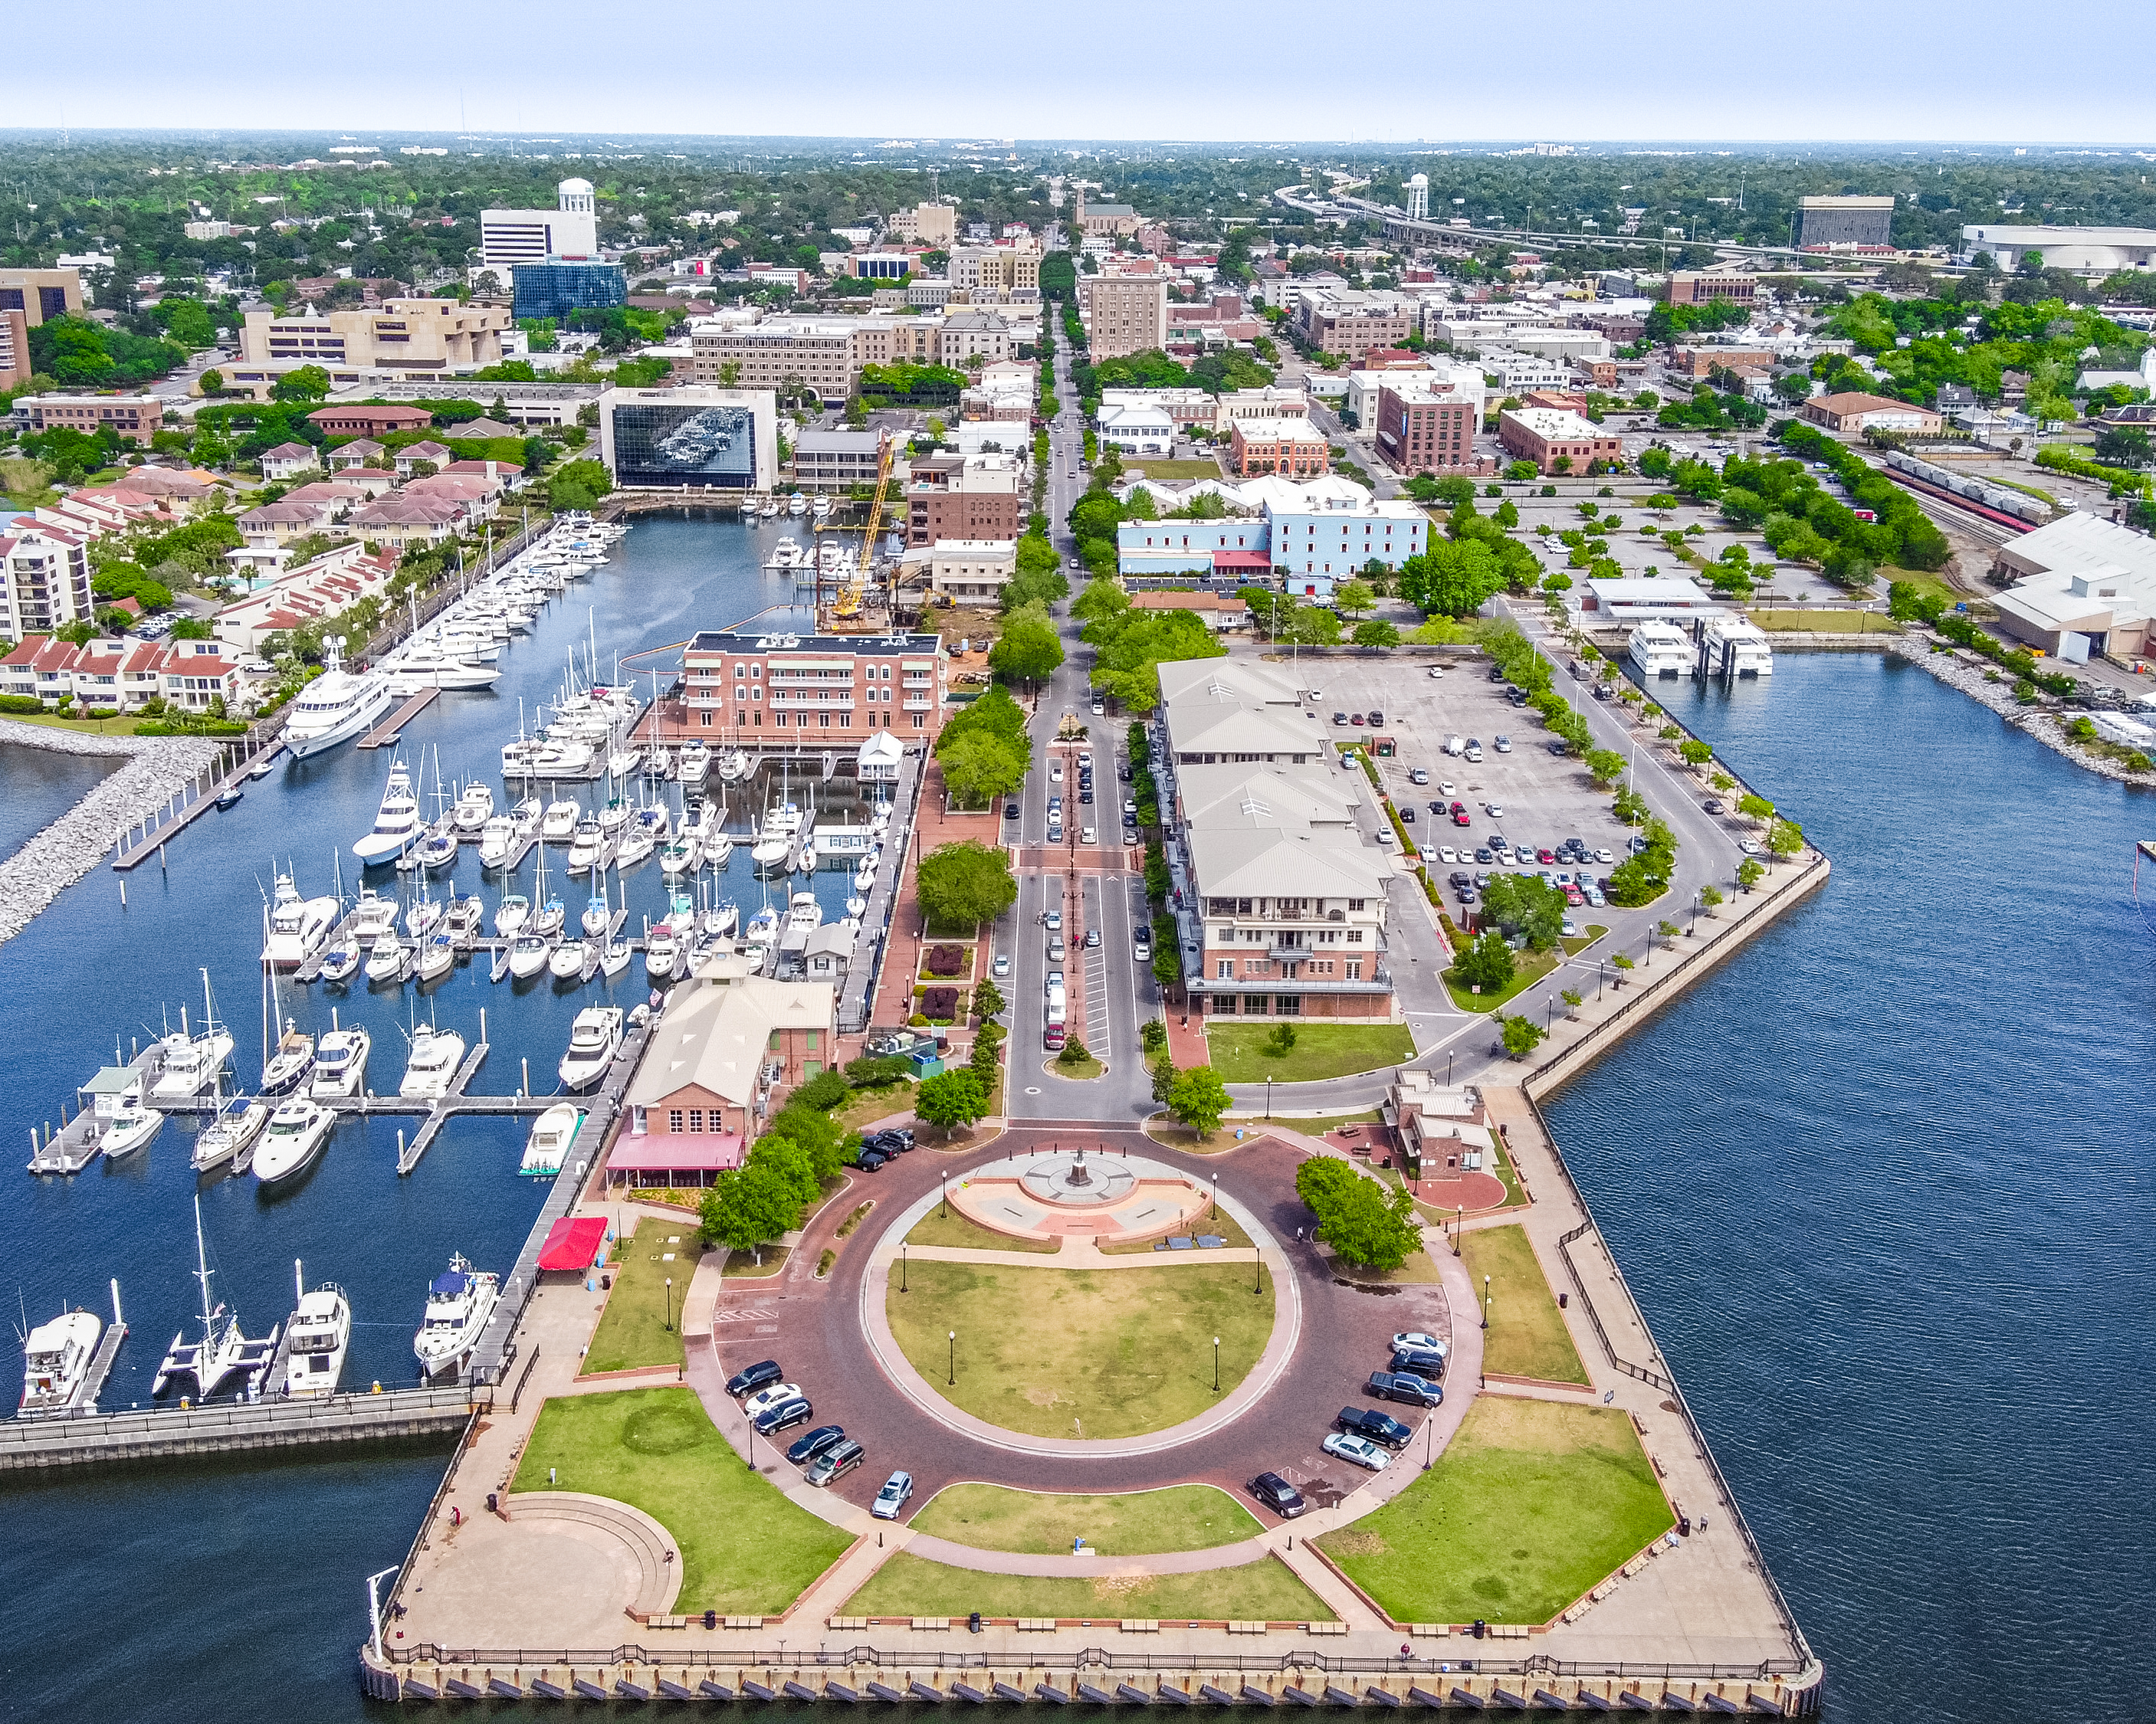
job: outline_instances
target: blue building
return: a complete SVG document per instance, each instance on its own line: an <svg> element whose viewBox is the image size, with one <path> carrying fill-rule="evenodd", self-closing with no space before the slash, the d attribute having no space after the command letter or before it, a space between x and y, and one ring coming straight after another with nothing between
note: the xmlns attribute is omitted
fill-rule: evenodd
<svg viewBox="0 0 2156 1724"><path fill-rule="evenodd" d="M514 317L556 320L581 310L603 310L624 305L628 296L625 273L620 264L590 260L551 258L542 262L516 264L511 269Z"/></svg>

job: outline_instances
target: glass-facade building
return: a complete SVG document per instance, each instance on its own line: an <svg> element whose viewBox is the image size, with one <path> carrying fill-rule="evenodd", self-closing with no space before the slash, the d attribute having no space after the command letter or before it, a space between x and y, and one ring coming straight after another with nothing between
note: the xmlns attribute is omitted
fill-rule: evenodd
<svg viewBox="0 0 2156 1724"><path fill-rule="evenodd" d="M748 490L756 488L755 427L752 411L746 406L698 406L636 403L619 404L612 409L612 446L617 482L624 486L694 486Z"/></svg>
<svg viewBox="0 0 2156 1724"><path fill-rule="evenodd" d="M624 305L628 295L625 270L619 264L551 259L542 262L517 264L512 267L513 314L517 320L530 318L557 319L580 310L602 310Z"/></svg>

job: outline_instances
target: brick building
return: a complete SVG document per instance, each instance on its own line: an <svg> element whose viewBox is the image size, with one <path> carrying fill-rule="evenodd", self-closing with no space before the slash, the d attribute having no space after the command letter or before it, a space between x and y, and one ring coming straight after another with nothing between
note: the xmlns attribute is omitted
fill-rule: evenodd
<svg viewBox="0 0 2156 1724"><path fill-rule="evenodd" d="M684 704L692 731L720 730L744 742L807 747L864 740L871 731L887 731L909 737L933 735L940 727L948 660L938 636L803 636L706 631L695 636L684 654Z"/></svg>
<svg viewBox="0 0 2156 1724"><path fill-rule="evenodd" d="M1315 477L1330 471L1329 448L1325 435L1306 418L1237 419L1231 423L1230 469L1235 476L1246 478L1270 473L1292 478Z"/></svg>
<svg viewBox="0 0 2156 1724"><path fill-rule="evenodd" d="M1575 413L1553 408L1527 408L1500 413L1499 440L1508 456L1532 462L1544 475L1559 472L1587 473L1594 462L1622 460L1622 439Z"/></svg>

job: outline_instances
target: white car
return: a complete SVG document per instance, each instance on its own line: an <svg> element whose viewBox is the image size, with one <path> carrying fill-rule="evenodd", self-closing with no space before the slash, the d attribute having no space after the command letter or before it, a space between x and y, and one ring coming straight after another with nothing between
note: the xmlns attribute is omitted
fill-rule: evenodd
<svg viewBox="0 0 2156 1724"><path fill-rule="evenodd" d="M1060 909L1050 909L1046 914L1045 926L1050 931L1060 931L1063 926L1062 916Z"/></svg>
<svg viewBox="0 0 2156 1724"><path fill-rule="evenodd" d="M1060 763L1051 764L1050 777L1051 782L1060 782L1063 781L1064 776L1063 768Z"/></svg>
<svg viewBox="0 0 2156 1724"><path fill-rule="evenodd" d="M1373 1472L1381 1470L1389 1463L1390 1455L1365 1438L1341 1432L1332 1432L1324 1438L1322 1446L1326 1452Z"/></svg>
<svg viewBox="0 0 2156 1724"><path fill-rule="evenodd" d="M1045 987L1050 990L1063 988L1066 984L1064 972L1060 969L1050 969L1046 973Z"/></svg>
<svg viewBox="0 0 2156 1724"><path fill-rule="evenodd" d="M752 1420L770 1408L791 1400L803 1398L798 1384L788 1383L771 1385L748 1397L741 1405L745 1416Z"/></svg>
<svg viewBox="0 0 2156 1724"><path fill-rule="evenodd" d="M913 1482L909 1473L901 1470L894 1472L879 1492L872 1505L871 1512L873 1517L886 1520L895 1520L913 1492Z"/></svg>
<svg viewBox="0 0 2156 1724"><path fill-rule="evenodd" d="M1441 863L1448 865L1456 864L1459 859L1456 850L1451 846L1439 846L1438 850L1439 859Z"/></svg>
<svg viewBox="0 0 2156 1724"><path fill-rule="evenodd" d="M1417 854L1419 861L1424 866L1436 865L1440 859L1438 853L1432 846L1424 845L1418 848Z"/></svg>
<svg viewBox="0 0 2156 1724"><path fill-rule="evenodd" d="M1455 786L1451 781L1440 781L1437 787L1440 795L1450 798L1455 795Z"/></svg>
<svg viewBox="0 0 2156 1724"><path fill-rule="evenodd" d="M1508 735L1500 734L1495 737L1493 746L1497 752L1507 753L1512 752L1512 744Z"/></svg>
<svg viewBox="0 0 2156 1724"><path fill-rule="evenodd" d="M1100 701L1094 701L1090 707L1092 716L1105 716L1105 704Z"/></svg>
<svg viewBox="0 0 2156 1724"><path fill-rule="evenodd" d="M1440 666L1431 665L1429 670L1430 680L1440 680L1445 673Z"/></svg>
<svg viewBox="0 0 2156 1724"><path fill-rule="evenodd" d="M1579 937L1579 928L1573 920L1567 918L1563 921L1561 926L1561 936L1566 938Z"/></svg>
<svg viewBox="0 0 2156 1724"><path fill-rule="evenodd" d="M1095 845L1097 840L1096 828L1091 826L1086 826L1081 829L1080 839L1081 844L1088 846Z"/></svg>
<svg viewBox="0 0 2156 1724"><path fill-rule="evenodd" d="M1009 954L998 954L993 959L992 973L997 979L1007 978L1011 973L1011 961Z"/></svg>
<svg viewBox="0 0 2156 1724"><path fill-rule="evenodd" d="M1741 854L1748 857L1756 856L1760 854L1760 847L1753 841L1748 839L1740 839L1738 842L1738 847Z"/></svg>
<svg viewBox="0 0 2156 1724"><path fill-rule="evenodd" d="M1425 1331L1402 1331L1392 1337L1392 1347L1394 1351L1412 1350L1434 1352L1441 1357L1447 1357L1449 1350L1446 1344L1433 1335Z"/></svg>
<svg viewBox="0 0 2156 1724"><path fill-rule="evenodd" d="M1493 802L1485 804L1486 815L1493 818L1502 818L1504 815L1504 808L1502 803Z"/></svg>
<svg viewBox="0 0 2156 1724"><path fill-rule="evenodd" d="M1612 863L1614 859L1612 851L1606 847L1597 848L1594 854L1597 862L1605 865Z"/></svg>

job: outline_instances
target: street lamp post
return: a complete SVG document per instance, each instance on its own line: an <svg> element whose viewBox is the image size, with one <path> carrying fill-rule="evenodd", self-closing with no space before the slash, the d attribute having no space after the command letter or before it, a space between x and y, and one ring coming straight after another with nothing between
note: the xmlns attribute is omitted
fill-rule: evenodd
<svg viewBox="0 0 2156 1724"><path fill-rule="evenodd" d="M1262 1294L1262 1253L1260 1249L1255 1251L1256 1262L1255 1280L1254 1285L1254 1296Z"/></svg>
<svg viewBox="0 0 2156 1724"><path fill-rule="evenodd" d="M1213 1339L1214 1359L1214 1393L1219 1393L1219 1362L1220 1339L1217 1335Z"/></svg>
<svg viewBox="0 0 2156 1724"><path fill-rule="evenodd" d="M1434 1455L1434 1440L1435 1419L1425 1413L1426 1445L1425 1458L1422 1470L1427 1471L1431 1469Z"/></svg>
<svg viewBox="0 0 2156 1724"><path fill-rule="evenodd" d="M942 1175L942 1219L947 1219L948 1213L947 1203L947 1171Z"/></svg>
<svg viewBox="0 0 2156 1724"><path fill-rule="evenodd" d="M906 1242L901 1240L901 1293L907 1292L906 1276Z"/></svg>
<svg viewBox="0 0 2156 1724"><path fill-rule="evenodd" d="M946 1386L955 1386L955 1330L948 1331L949 1360Z"/></svg>
<svg viewBox="0 0 2156 1724"><path fill-rule="evenodd" d="M1485 1296L1483 1303L1484 1308L1481 1327L1486 1331L1489 1326L1489 1313L1491 1301L1491 1275L1486 1273L1485 1282Z"/></svg>
<svg viewBox="0 0 2156 1724"><path fill-rule="evenodd" d="M665 1319L664 1326L670 1333L672 1330L670 1299L671 1279L670 1275L665 1280Z"/></svg>
<svg viewBox="0 0 2156 1724"><path fill-rule="evenodd" d="M380 1629L381 1618L378 1598L378 1584L381 1579L398 1572L397 1567L391 1567L370 1576L367 1582L369 1598L371 1641L373 1652L378 1661L383 1655Z"/></svg>
<svg viewBox="0 0 2156 1724"><path fill-rule="evenodd" d="M1464 1203L1456 1205L1455 1224L1453 1232L1453 1247L1456 1260L1461 1255L1461 1235L1464 1230Z"/></svg>
<svg viewBox="0 0 2156 1724"><path fill-rule="evenodd" d="M1270 1110L1272 1084L1273 1080L1270 1072L1265 1079L1266 1085L1265 1116L1269 1122L1271 1117Z"/></svg>

